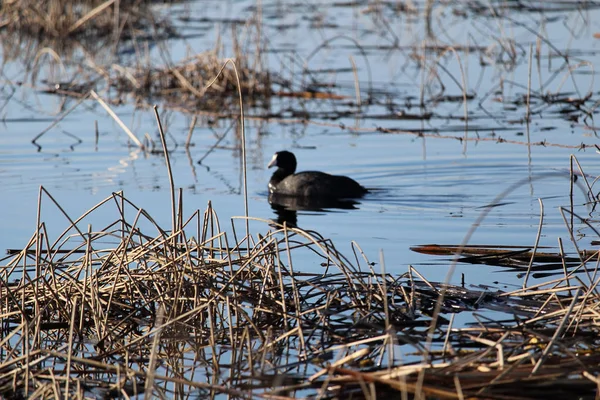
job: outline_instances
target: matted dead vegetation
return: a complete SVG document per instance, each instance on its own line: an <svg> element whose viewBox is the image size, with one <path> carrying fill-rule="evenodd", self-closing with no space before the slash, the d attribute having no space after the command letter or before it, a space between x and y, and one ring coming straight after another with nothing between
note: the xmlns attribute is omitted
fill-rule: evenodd
<svg viewBox="0 0 600 400"><path fill-rule="evenodd" d="M204 213L197 211L184 221L180 206L172 229L161 228L146 211L129 202L121 193L115 193L75 220L63 214L68 222L65 230L57 234L41 220L29 243L2 264L0 276L0 297L2 301L0 392L5 398L115 397L147 396L189 398L217 397L222 393L234 398L375 398L386 395L428 398L492 398L513 399L573 396L593 399L598 387L598 271L588 270L583 275L572 272L563 277L508 293L485 287L460 287L430 282L413 269L400 276L377 271L356 245L351 260L340 253L331 241L314 232L265 224L264 234L247 236L237 230L234 218L232 232L226 233L210 203ZM40 194L40 217L51 208L65 212L42 187ZM474 310L477 323L454 327L454 314ZM101 227L90 225L97 213L104 222L108 211L117 218ZM578 267L580 271L598 260L596 256ZM301 272L322 265L322 273Z"/></svg>
<svg viewBox="0 0 600 400"><path fill-rule="evenodd" d="M3 60L22 59L28 64L45 52L50 52L65 62L75 51L82 50L90 58L96 51L119 50L116 45L150 38L154 40L175 36L175 31L170 20L158 16L151 8L152 1L140 0L82 0L76 1L54 0L33 1L29 0L4 1L0 5L0 35L3 40Z"/></svg>
<svg viewBox="0 0 600 400"><path fill-rule="evenodd" d="M242 93L247 102L254 106L262 106L267 107L269 99L272 93L272 84L269 73L249 67L252 62L247 55L240 53L235 58L235 68L227 68L227 60L219 57L216 51L209 51L183 61L177 65L152 68L137 67L133 68L121 67L117 72L117 76L111 82L117 97L123 98L131 96L137 104L148 104L149 99L159 100L167 107L182 109L192 111L199 108L203 111L220 112L233 112L239 103L238 93Z"/></svg>
<svg viewBox="0 0 600 400"><path fill-rule="evenodd" d="M152 6L154 1L104 1L86 0L74 2L59 0L47 0L40 3L22 0L2 3L0 7L0 34L3 38L3 62L21 58L27 66L21 81L8 82L16 88L28 80L40 92L81 99L88 96L92 90L105 93L112 104L134 103L139 106L147 106L152 102L159 101L166 107L193 112L200 108L204 111L236 113L240 92L252 106L267 107L272 91L272 80L264 62L260 42L252 28L254 21L249 21L243 34L232 28L233 54L236 68L226 68L229 58L223 57L219 39L213 49L182 60L172 61L166 40L177 37L174 19L169 14L162 16ZM163 63L159 66L150 61L150 48L159 46ZM238 36L247 38L247 42L237 43Z"/></svg>
<svg viewBox="0 0 600 400"><path fill-rule="evenodd" d="M146 32L149 28L158 26L148 6L155 2L143 0L83 0L75 1L53 0L34 1L28 0L17 0L2 3L0 10L2 17L1 28L6 31L17 31L21 34L42 39L53 38L57 39L76 38L84 36L94 36L97 40L107 36L112 37L127 25L131 29L139 29Z"/></svg>

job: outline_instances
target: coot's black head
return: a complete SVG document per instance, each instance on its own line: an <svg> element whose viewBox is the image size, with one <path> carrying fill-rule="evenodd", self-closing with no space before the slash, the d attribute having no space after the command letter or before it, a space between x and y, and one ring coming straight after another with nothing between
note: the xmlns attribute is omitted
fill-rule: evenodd
<svg viewBox="0 0 600 400"><path fill-rule="evenodd" d="M284 171L285 171L285 175L290 175L294 173L297 166L297 162L294 154L288 151L280 151L275 153L272 159L268 165L268 168L275 166Z"/></svg>

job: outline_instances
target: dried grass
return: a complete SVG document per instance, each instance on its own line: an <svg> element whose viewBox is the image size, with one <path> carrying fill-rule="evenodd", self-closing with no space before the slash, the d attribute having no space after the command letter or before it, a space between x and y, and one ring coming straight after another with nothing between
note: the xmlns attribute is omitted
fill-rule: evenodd
<svg viewBox="0 0 600 400"><path fill-rule="evenodd" d="M130 0L104 0L83 0L75 1L53 0L34 1L30 0L3 1L0 7L0 13L3 17L1 26L5 30L18 32L22 35L43 39L53 38L58 39L75 38L83 36L95 36L97 40L107 36L112 36L123 28L119 25L126 19L131 28L146 30L142 27L152 19L152 14L149 9L150 1Z"/></svg>
<svg viewBox="0 0 600 400"><path fill-rule="evenodd" d="M238 89L242 92L246 101L251 105L260 106L266 106L272 94L270 74L249 67L255 62L248 57L247 53L238 53L235 58L236 67L239 73L239 81L242 86L238 88L238 80L232 68L226 68L227 60L218 57L217 51L213 50L199 54L174 66L164 66L155 68L137 67L119 67L116 79L110 80L119 98L131 96L137 104L147 104L149 99L160 100L166 107L182 109L192 113L198 110L206 112L220 112L231 113L236 111L238 103Z"/></svg>

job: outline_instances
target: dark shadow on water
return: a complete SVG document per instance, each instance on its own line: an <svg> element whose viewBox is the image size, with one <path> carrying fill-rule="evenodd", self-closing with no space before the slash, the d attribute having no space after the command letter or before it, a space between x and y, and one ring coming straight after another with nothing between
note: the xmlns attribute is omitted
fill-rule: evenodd
<svg viewBox="0 0 600 400"><path fill-rule="evenodd" d="M350 199L312 199L299 197L283 196L270 193L268 199L269 203L276 214L274 221L280 224L286 222L288 226L297 227L297 211L309 211L326 212L331 209L340 209L347 210L358 209L357 205L360 204L358 201Z"/></svg>

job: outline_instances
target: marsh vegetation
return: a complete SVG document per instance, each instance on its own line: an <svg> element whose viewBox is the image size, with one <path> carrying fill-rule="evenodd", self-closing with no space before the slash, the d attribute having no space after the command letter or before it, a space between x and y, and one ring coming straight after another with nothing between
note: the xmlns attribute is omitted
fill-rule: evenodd
<svg viewBox="0 0 600 400"><path fill-rule="evenodd" d="M140 168L133 193L157 191L170 205L155 213L115 185L114 177L91 187L104 198L83 212L73 211L53 194L68 195L72 182L63 175L38 184L37 207L26 211L35 218L35 229L22 248L11 248L0 264L0 396L7 398L267 398L374 399L383 397L449 399L597 398L599 385L598 266L597 181L578 156L594 156L599 95L595 79L594 16L599 16L596 3L460 2L364 1L328 4L243 2L239 5L206 4L144 1L20 1L0 4L3 65L2 111L4 123L13 127L16 107L35 113L28 95L54 104L52 116L26 121L45 125L30 136L34 151L44 156L54 136L69 137L68 151L77 154L79 144L93 142L100 160L102 142L120 142L128 157L114 163L126 169L142 158L160 179ZM308 209L293 201L279 206L276 216L260 214L267 203L265 180L252 172L265 166L262 154L284 142L304 151L308 140L336 148L347 141L359 156L381 139L382 164L357 158L338 168L369 168L359 180L380 190L346 207L327 205ZM444 194L429 201L418 184L394 183L401 174L385 164L388 150L407 156L388 140L422 143L424 164L428 147L467 156L472 146L497 145L523 152L524 168L503 169L500 162L448 179L454 164L443 164L434 179L430 171L413 174ZM361 244L375 237L393 238L400 232L413 252L428 260L422 269ZM309 225L316 218L331 218L327 225L353 226L350 241L340 244ZM505 210L516 190L529 190L537 205L537 182L548 182L536 210L524 201L517 217ZM491 220L490 225L506 227L509 233L483 245L471 242L477 230ZM457 269L464 264L502 272L481 282ZM152 122L152 135L131 127L130 114L140 113ZM463 219L461 240L444 243L442 233L458 229L448 221ZM212 47L194 52L190 43L216 30ZM222 193L235 200L239 217L218 217L227 204ZM189 158L190 182L173 171L184 154ZM564 43L547 29L563 22L572 40ZM485 186L494 189L493 196L449 192ZM200 207L187 199L197 192L216 194ZM387 229L395 208L412 217ZM69 124L70 118L90 109L97 117ZM271 132L281 126L291 127L284 141ZM533 160L539 154L549 154L539 173ZM101 132L127 132L123 138L106 140ZM393 79L384 79L384 71L395 56ZM311 159L324 165L337 161L336 155ZM561 225L547 221L548 201ZM359 216L344 225L342 209ZM183 56L173 49L180 42L188 45ZM499 210L508 214L498 222L490 218ZM22 225L4 226L8 237ZM217 171L224 166L237 171L228 175ZM203 169L205 182L197 179L196 168ZM99 171L80 179L96 181ZM230 153L237 164L220 160ZM202 152L194 159L190 152L195 146ZM551 179L562 178L559 192ZM69 167L85 160L68 159Z"/></svg>

